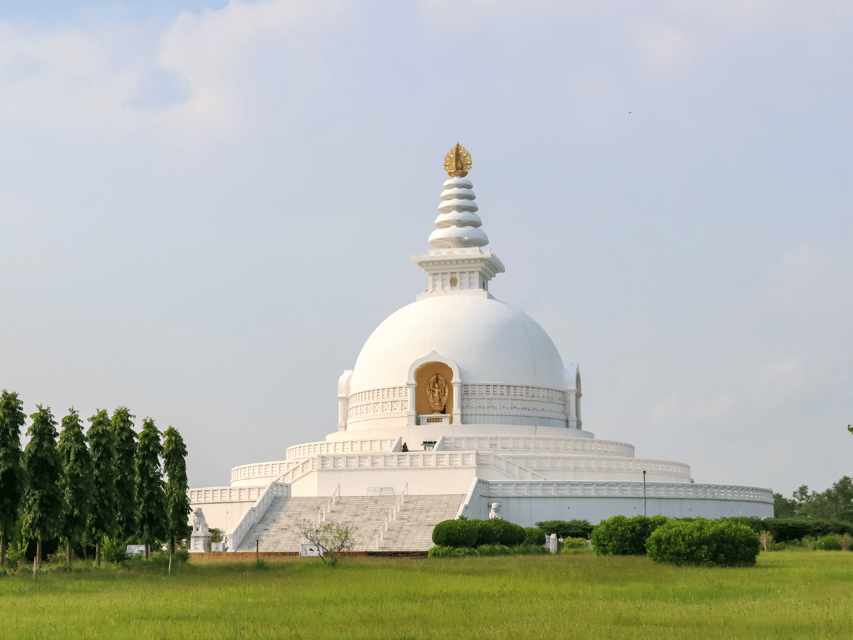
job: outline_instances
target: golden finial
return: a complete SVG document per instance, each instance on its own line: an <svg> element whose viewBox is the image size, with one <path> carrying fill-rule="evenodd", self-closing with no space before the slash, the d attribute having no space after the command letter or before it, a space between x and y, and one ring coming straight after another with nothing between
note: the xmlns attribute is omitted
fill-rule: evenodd
<svg viewBox="0 0 853 640"><path fill-rule="evenodd" d="M446 156L444 162L444 168L450 176L466 176L472 165L472 161L470 153L458 143L457 143Z"/></svg>

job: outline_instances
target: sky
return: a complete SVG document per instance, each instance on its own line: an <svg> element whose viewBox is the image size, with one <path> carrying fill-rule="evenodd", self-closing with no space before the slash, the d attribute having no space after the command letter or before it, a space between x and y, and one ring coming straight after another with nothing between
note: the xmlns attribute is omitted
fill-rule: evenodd
<svg viewBox="0 0 853 640"><path fill-rule="evenodd" d="M490 245L507 269L490 283L491 294L530 315L551 335L565 363L579 362L583 380L583 422L598 438L633 443L638 457L688 463L696 482L766 487L788 496L802 484L820 492L853 470L853 327L853 123L853 5L845 1L590 2L566 0L315 0L109 2L6 0L0 10L0 388L18 392L28 414L45 404L59 421L73 405L84 416L126 405L136 417L179 429L187 444L190 486L227 486L233 465L284 459L286 446L323 439L337 427L337 381L376 326L427 286L409 257L426 251L444 179L443 157L457 140L473 155L471 178Z"/></svg>

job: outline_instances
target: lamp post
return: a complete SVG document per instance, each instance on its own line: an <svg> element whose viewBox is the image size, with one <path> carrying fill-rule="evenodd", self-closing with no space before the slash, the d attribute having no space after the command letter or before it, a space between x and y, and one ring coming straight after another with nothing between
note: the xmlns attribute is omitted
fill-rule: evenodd
<svg viewBox="0 0 853 640"><path fill-rule="evenodd" d="M647 505L646 498L646 470L643 470L643 486L644 508L644 516L647 516L646 509L646 503Z"/></svg>

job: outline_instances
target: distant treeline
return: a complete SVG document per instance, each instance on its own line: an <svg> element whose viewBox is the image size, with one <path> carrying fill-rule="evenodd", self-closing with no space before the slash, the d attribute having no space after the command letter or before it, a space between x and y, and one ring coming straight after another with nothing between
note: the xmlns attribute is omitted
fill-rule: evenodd
<svg viewBox="0 0 853 640"><path fill-rule="evenodd" d="M823 493L811 492L805 484L794 492L791 499L785 498L780 494L774 494L774 517L779 518L816 518L828 520L838 520L853 522L853 481L850 477L844 476L830 488Z"/></svg>
<svg viewBox="0 0 853 640"><path fill-rule="evenodd" d="M134 538L146 546L168 541L172 552L175 540L187 537L190 508L187 495L186 447L178 431L170 426L161 434L150 417L143 420L141 432L135 433L133 417L126 407L120 407L110 416L106 410L99 410L86 420L91 424L85 433L79 413L73 407L61 420L59 433L51 408L38 405L27 431L30 442L21 450L21 430L27 424L22 402L16 393L3 390L0 394L0 568L4 567L10 542L18 556L31 540L37 543L35 569L43 557L42 541L60 539L65 540L68 563L75 541L94 545L96 560L100 565L101 545L108 539L125 541Z"/></svg>

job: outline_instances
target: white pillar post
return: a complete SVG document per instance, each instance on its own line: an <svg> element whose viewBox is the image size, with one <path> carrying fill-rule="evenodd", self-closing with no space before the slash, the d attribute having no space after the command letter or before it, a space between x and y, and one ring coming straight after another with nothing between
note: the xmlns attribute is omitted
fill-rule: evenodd
<svg viewBox="0 0 853 640"><path fill-rule="evenodd" d="M453 424L460 425L461 423L461 382L455 382L452 384L453 388L453 405L452 420Z"/></svg>
<svg viewBox="0 0 853 640"><path fill-rule="evenodd" d="M407 426L416 426L417 422L415 396L415 383L407 383Z"/></svg>

